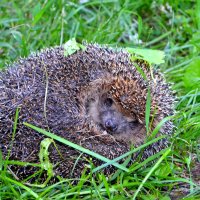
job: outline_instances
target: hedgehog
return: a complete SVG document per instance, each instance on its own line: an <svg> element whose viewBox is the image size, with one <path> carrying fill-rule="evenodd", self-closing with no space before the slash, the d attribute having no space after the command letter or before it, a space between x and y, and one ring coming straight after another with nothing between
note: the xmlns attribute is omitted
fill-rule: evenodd
<svg viewBox="0 0 200 200"><path fill-rule="evenodd" d="M32 53L29 57L20 59L0 73L0 146L4 159L15 160L33 163L39 163L39 154L41 141L46 137L40 133L25 126L23 122L27 122L57 135L92 151L100 154L111 160L129 151L132 145L138 146L144 143L147 136L145 124L145 112L148 90L150 88L151 102L151 107L150 118L152 121L152 125L151 129L155 128L161 120L174 114L174 97L169 85L164 79L161 73L155 70L151 71L146 61L137 59L132 62L131 55L124 49L116 49L106 46L101 46L97 44L85 44L85 49L77 51L71 55L65 56L65 50L63 46L48 48L36 53ZM49 158L53 166L54 176L61 176L65 178L80 177L87 164L89 159L88 155L83 154L76 164L80 152L56 141L56 145L50 145L49 152ZM15 176L20 179L24 179L34 174L38 169L38 167L9 165L9 168ZM146 158L161 150L167 146L168 142L165 138L146 148L142 153L142 157ZM159 135L171 135L173 131L173 122L167 121L159 131ZM13 129L15 118L15 113L18 108L20 108L16 132L13 139ZM115 169L113 166L109 166L103 170L107 174L113 173ZM100 165L101 161L93 159L94 165ZM137 70L138 66L142 69L146 78Z"/></svg>

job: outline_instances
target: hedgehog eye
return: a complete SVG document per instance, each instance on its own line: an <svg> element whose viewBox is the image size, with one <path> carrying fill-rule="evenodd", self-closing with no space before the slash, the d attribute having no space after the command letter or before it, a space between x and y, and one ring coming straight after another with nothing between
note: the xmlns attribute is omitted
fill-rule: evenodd
<svg viewBox="0 0 200 200"><path fill-rule="evenodd" d="M129 122L129 125L132 129L138 126L140 124L136 121L131 121L133 122Z"/></svg>
<svg viewBox="0 0 200 200"><path fill-rule="evenodd" d="M104 103L107 107L111 107L113 103L113 100L110 98L106 98L104 102Z"/></svg>
<svg viewBox="0 0 200 200"><path fill-rule="evenodd" d="M96 99L92 98L88 101L93 102L95 102L95 100Z"/></svg>

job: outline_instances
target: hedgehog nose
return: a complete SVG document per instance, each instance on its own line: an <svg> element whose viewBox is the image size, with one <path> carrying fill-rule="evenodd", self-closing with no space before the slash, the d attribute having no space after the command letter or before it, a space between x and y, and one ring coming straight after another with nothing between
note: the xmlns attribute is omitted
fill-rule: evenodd
<svg viewBox="0 0 200 200"><path fill-rule="evenodd" d="M113 132L117 130L118 127L117 124L113 122L114 121L110 119L106 121L105 124L105 128Z"/></svg>

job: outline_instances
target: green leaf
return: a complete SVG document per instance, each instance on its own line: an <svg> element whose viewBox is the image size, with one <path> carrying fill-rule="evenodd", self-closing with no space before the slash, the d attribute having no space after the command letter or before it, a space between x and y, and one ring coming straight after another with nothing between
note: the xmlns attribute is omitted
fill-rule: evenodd
<svg viewBox="0 0 200 200"><path fill-rule="evenodd" d="M200 88L200 66L199 68L200 64L200 57L198 57L192 61L188 66L183 77L184 86L189 89L193 89Z"/></svg>
<svg viewBox="0 0 200 200"><path fill-rule="evenodd" d="M45 139L41 141L40 145L39 160L40 158L41 168L44 169L46 171L48 176L44 183L40 185L35 185L33 184L32 186L40 187L42 188L46 186L46 185L49 181L54 175L53 170L53 165L50 161L49 158L49 154L48 149L51 143L55 144L53 140L54 139L46 138Z"/></svg>
<svg viewBox="0 0 200 200"><path fill-rule="evenodd" d="M159 168L155 171L155 175L158 176L163 177L167 177L171 172L170 166L168 164L164 163L162 164L161 164Z"/></svg>
<svg viewBox="0 0 200 200"><path fill-rule="evenodd" d="M126 48L127 51L131 54L132 54L131 60L140 59L147 61L150 64L161 64L165 62L164 59L165 55L163 51L158 50L146 49L129 48Z"/></svg>
<svg viewBox="0 0 200 200"><path fill-rule="evenodd" d="M67 56L72 54L81 49L81 50L85 50L86 48L85 46L76 42L75 38L72 38L72 39L65 43L64 46L64 56Z"/></svg>
<svg viewBox="0 0 200 200"><path fill-rule="evenodd" d="M39 156L40 162L42 166L43 170L44 169L51 173L53 176L53 165L50 163L49 158L49 154L48 149L51 143L53 143L53 140L49 138L45 138L45 139L41 141L40 145L40 149Z"/></svg>

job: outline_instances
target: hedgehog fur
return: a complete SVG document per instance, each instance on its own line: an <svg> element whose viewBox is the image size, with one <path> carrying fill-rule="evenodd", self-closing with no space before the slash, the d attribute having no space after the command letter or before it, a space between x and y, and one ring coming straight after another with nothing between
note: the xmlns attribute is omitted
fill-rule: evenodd
<svg viewBox="0 0 200 200"><path fill-rule="evenodd" d="M96 44L86 44L86 50L80 50L73 54L68 56L64 56L64 47L57 47L46 49L38 53L33 53L27 58L23 58L16 62L0 73L0 148L5 159L12 143L9 160L17 160L34 163L39 163L39 151L41 142L45 136L23 125L23 122L27 122L36 126L42 128L93 151L98 153L110 159L117 157L130 150L130 146L129 139L133 138L133 141L140 137L142 138L139 143L133 144L137 146L143 142L146 137L146 133L131 135L126 139L126 137L116 138L114 134L105 133L105 131L98 127L88 114L87 107L89 101L99 95L104 91L114 100L123 112L136 117L138 123L145 127L145 107L147 98L148 88L150 88L151 96L151 118L153 119L152 130L163 119L168 116L173 115L174 111L173 106L174 102L174 98L168 84L164 80L161 74L155 71L151 72L146 62L139 60L131 61L129 53L124 50L117 50L106 47L102 47ZM74 164L80 153L72 148L56 142L59 153L53 144L49 150L49 157L54 166L54 174L64 177L79 177L87 162L87 155L83 154L74 168ZM17 166L11 165L10 169L19 179L26 178L34 173L37 168L28 166ZM166 147L168 140L160 140L143 151L143 157L146 158ZM171 121L167 121L160 130L159 134L172 134L173 125ZM17 108L20 108L17 128L14 140L12 141L12 136L15 113ZM137 64L145 73L147 80L145 80L135 67ZM113 167L107 167L104 171L108 174L113 173ZM97 166L101 163L98 160L92 159Z"/></svg>

